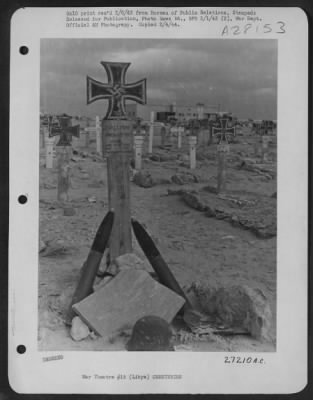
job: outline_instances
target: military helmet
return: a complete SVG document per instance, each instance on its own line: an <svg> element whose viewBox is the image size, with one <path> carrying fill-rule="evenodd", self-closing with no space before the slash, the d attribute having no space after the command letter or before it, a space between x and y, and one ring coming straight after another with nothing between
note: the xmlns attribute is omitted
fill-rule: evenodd
<svg viewBox="0 0 313 400"><path fill-rule="evenodd" d="M155 316L144 316L138 320L135 324L133 328L131 337L126 345L127 351L174 351L174 348L171 342L172 334L171 328L167 322L163 319L159 317Z"/></svg>

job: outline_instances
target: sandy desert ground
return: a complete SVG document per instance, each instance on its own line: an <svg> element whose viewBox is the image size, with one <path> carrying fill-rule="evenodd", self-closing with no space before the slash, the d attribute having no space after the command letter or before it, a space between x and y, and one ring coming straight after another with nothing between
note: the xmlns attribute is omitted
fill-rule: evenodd
<svg viewBox="0 0 313 400"><path fill-rule="evenodd" d="M261 289L266 297L272 313L269 339L263 340L244 335L199 337L195 335L175 336L176 351L275 351L276 339L276 144L270 145L269 159L265 164L255 153L255 144L260 139L247 128L243 128L242 132L230 146L231 150L228 158L227 179L227 192L219 197L214 191L217 181L216 144L197 148L197 168L190 171L188 161L188 148L185 143L182 149L178 151L175 139L165 147L154 146L153 158L144 152L143 171L152 177L154 185L148 188L138 186L135 182L131 182L131 213L146 227L179 283L186 289L195 281L214 283L219 286L240 285ZM100 351L112 350L125 351L125 337L105 338L93 335L81 341L73 341L64 322L64 313L70 300L80 269L86 258L96 231L108 209L106 161L95 154L95 142L91 141L89 148L83 147L81 139L73 143L74 152L71 163L72 186L70 190L71 203L75 209L75 216L63 216L63 210L57 202L57 169L45 169L45 150L40 148L40 236L42 247L39 256L39 316L38 341L40 350L95 350ZM137 242L133 236L133 251L143 262L148 272L152 270ZM196 197L189 198L186 192L193 193ZM199 202L206 205L202 211Z"/></svg>

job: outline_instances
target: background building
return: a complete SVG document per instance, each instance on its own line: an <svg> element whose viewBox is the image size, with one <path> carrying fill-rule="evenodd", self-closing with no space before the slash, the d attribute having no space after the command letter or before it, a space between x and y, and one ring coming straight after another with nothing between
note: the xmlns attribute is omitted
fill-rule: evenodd
<svg viewBox="0 0 313 400"><path fill-rule="evenodd" d="M219 114L219 105L213 106L207 106L202 103L198 103L194 106L177 106L176 103L173 103L168 105L148 104L144 105L136 104L126 104L125 108L127 115L130 119L135 119L139 118L145 121L150 121L151 112L154 112L154 117L155 121L165 122L173 119L181 122L186 121L193 119L209 119Z"/></svg>

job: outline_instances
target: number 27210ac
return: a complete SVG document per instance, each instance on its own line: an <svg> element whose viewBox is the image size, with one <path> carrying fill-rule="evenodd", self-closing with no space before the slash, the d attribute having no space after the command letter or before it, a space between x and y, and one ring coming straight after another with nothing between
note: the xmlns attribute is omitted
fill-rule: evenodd
<svg viewBox="0 0 313 400"><path fill-rule="evenodd" d="M265 362L263 358L257 357L250 357L234 356L225 356L224 359L224 363L227 364L265 364Z"/></svg>

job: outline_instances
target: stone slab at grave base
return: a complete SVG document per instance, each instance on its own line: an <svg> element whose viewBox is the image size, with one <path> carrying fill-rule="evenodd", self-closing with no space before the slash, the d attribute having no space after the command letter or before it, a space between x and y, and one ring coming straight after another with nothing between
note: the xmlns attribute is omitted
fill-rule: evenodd
<svg viewBox="0 0 313 400"><path fill-rule="evenodd" d="M146 315L151 315L158 316L170 323L183 305L185 300L169 289L155 281L147 272L137 270L125 269L119 273L116 277L99 290L73 306L74 310L88 326L102 337L109 337L125 329L129 329L133 327L137 320Z"/></svg>

